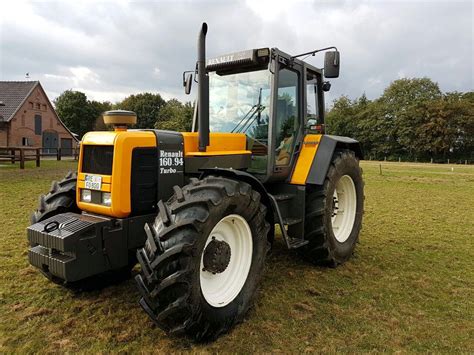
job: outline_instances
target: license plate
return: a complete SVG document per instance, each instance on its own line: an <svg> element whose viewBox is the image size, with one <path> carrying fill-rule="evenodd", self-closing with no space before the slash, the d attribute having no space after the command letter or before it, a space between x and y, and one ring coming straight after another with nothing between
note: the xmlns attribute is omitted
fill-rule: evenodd
<svg viewBox="0 0 474 355"><path fill-rule="evenodd" d="M86 175L85 178L85 187L86 189L97 190L101 190L102 181L102 177L100 176L90 175Z"/></svg>

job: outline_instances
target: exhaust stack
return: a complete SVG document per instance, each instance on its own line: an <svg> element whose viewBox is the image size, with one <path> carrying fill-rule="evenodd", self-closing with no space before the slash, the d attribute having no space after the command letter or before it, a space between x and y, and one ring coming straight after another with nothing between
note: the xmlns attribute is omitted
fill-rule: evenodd
<svg viewBox="0 0 474 355"><path fill-rule="evenodd" d="M209 144L209 78L206 69L206 57L205 38L207 33L208 27L204 22L198 36L198 50L197 65L198 87L198 129L199 151L204 152Z"/></svg>

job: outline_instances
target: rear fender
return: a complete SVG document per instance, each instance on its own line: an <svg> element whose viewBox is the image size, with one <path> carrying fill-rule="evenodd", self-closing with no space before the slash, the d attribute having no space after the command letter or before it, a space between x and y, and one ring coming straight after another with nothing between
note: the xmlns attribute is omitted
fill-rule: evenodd
<svg viewBox="0 0 474 355"><path fill-rule="evenodd" d="M328 135L324 135L321 139L306 180L306 184L323 185L333 156L336 149L348 149L353 151L358 159L363 159L363 153L359 142L351 138L339 136Z"/></svg>

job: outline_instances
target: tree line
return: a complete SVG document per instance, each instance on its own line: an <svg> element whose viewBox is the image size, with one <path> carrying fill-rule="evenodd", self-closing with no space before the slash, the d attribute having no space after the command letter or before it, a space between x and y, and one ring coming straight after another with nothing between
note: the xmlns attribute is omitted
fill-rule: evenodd
<svg viewBox="0 0 474 355"><path fill-rule="evenodd" d="M353 137L361 142L366 159L387 159L392 160L399 159L417 161L455 161L474 160L474 92L461 93L457 92L442 93L437 83L427 78L398 79L388 86L380 97L374 100L370 100L364 95L353 100L346 96L342 96L335 100L333 106L326 116L326 129L329 134Z"/></svg>
<svg viewBox="0 0 474 355"><path fill-rule="evenodd" d="M454 92L442 93L437 83L427 78L397 79L387 87L379 98L370 100L364 95L353 100L344 95L334 100L332 108L326 113L326 131L330 134L352 137L360 141L367 159L396 159L426 161L467 160L472 161L474 157L474 92ZM120 109L135 111L138 119L135 128L153 128L180 131L191 131L193 107L190 102L182 103L176 99L164 100L159 94L143 93L132 95L117 103L90 101L83 92L69 90L62 93L54 102L58 115L73 133L79 134L80 139L87 131L111 129L103 124L101 115L105 110Z"/></svg>
<svg viewBox="0 0 474 355"><path fill-rule="evenodd" d="M171 99L167 101L158 94L148 93L142 93L128 96L123 100L117 103L112 103L107 101L103 102L88 99L85 93L79 91L67 90L54 100L55 108L60 118L70 130L81 138L86 132L94 130L107 130L112 128L106 126L103 122L102 113L109 110L116 109L130 110L137 114L137 123L133 128L143 129L144 128L153 128L177 131L191 131L193 112L193 105L189 102L183 103L176 99Z"/></svg>

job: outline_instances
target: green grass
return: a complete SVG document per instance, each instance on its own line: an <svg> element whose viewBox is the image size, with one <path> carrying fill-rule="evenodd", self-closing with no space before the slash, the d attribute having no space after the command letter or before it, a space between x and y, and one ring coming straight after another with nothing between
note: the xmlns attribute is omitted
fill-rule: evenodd
<svg viewBox="0 0 474 355"><path fill-rule="evenodd" d="M347 263L335 269L315 267L303 261L294 253L286 250L281 240L277 241L270 256L257 301L243 323L213 343L196 345L185 339L169 337L153 325L137 303L139 297L132 280L100 291L76 294L53 284L28 265L26 232L30 212L36 207L38 195L48 190L51 180L61 178L66 171L75 169L74 162L44 161L41 168L34 168L30 162L25 170L9 165L0 165L0 213L2 230L0 240L0 352L67 351L95 352L100 351L155 351L262 352L340 351L344 352L377 351L399 351L474 352L474 166L382 163L382 175L379 174L379 162L362 162L366 184L366 201L363 231L354 257Z"/></svg>

